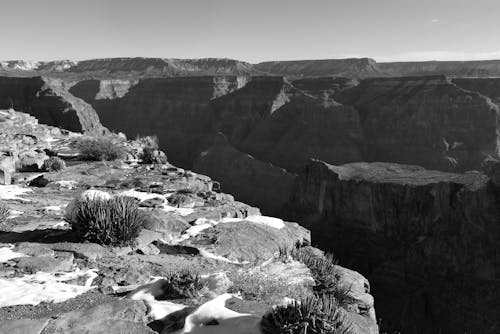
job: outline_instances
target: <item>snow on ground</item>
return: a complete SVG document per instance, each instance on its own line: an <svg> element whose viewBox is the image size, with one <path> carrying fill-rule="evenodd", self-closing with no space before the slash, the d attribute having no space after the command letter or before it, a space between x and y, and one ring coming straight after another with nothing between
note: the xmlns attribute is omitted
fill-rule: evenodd
<svg viewBox="0 0 500 334"><path fill-rule="evenodd" d="M119 194L120 196L124 196L131 197L138 199L140 202L151 199L156 198L163 198L163 196L159 194L153 193L143 192L131 189L131 190L124 191Z"/></svg>
<svg viewBox="0 0 500 334"><path fill-rule="evenodd" d="M16 185L0 185L0 199L5 200L19 200L27 202L29 202L29 200L24 199L20 197L18 197L27 193L33 192L33 190L25 187L23 187Z"/></svg>
<svg viewBox="0 0 500 334"><path fill-rule="evenodd" d="M12 251L12 250L14 247L14 245L9 245L6 247L1 247L0 250L0 263L6 262L13 258L26 257L27 255L20 253Z"/></svg>
<svg viewBox="0 0 500 334"><path fill-rule="evenodd" d="M174 333L181 334L193 333L200 334L260 334L260 317L236 312L225 307L226 301L234 297L239 298L239 296L232 294L225 293L216 297L195 309L186 317L184 327ZM173 313L185 309L188 311L187 306L166 301L162 301L155 299L163 294L161 278L140 287L130 294L128 297L134 300L143 300L148 304L150 309L149 316L156 320L160 320ZM214 324L208 326L207 323Z"/></svg>
<svg viewBox="0 0 500 334"><path fill-rule="evenodd" d="M65 273L49 273L41 272L31 275L6 279L0 279L0 307L4 307L18 305L37 305L43 302L62 302L75 297L88 291L95 288L91 286L93 279L98 276L95 269L86 271L77 270L73 272ZM86 282L85 286L64 283L64 282L76 279L82 277L86 278Z"/></svg>
<svg viewBox="0 0 500 334"><path fill-rule="evenodd" d="M271 227L278 229L282 229L285 225L282 219L277 218L273 217L264 216L256 215L252 215L245 218L245 221L248 221L253 223L265 225Z"/></svg>
<svg viewBox="0 0 500 334"><path fill-rule="evenodd" d="M202 305L192 312L185 320L185 324L183 329L179 331L179 334L189 333L204 334L261 334L260 325L261 317L235 312L225 307L226 301L236 296L228 293L221 295ZM206 323L215 323L216 325L207 326Z"/></svg>
<svg viewBox="0 0 500 334"><path fill-rule="evenodd" d="M18 217L22 215L23 213L23 212L16 210L11 210L13 209L9 210L9 214L8 218L10 219Z"/></svg>
<svg viewBox="0 0 500 334"><path fill-rule="evenodd" d="M241 265L251 263L248 261L236 261L230 260L222 256L215 254L212 253L204 249L200 248L199 249L199 254L204 257L206 258L213 259L221 261L228 263Z"/></svg>

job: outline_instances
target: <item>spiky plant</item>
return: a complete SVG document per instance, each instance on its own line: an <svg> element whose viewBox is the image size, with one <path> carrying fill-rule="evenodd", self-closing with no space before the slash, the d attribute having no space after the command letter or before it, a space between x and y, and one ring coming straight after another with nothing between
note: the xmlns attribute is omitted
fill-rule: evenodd
<svg viewBox="0 0 500 334"><path fill-rule="evenodd" d="M0 223L2 223L9 217L10 211L8 207L2 202L0 202Z"/></svg>
<svg viewBox="0 0 500 334"><path fill-rule="evenodd" d="M129 244L137 237L144 223L144 215L140 213L138 204L133 198L127 197L113 197L110 199L80 199L75 202L72 210L68 211L65 217L66 221L70 224L73 231L80 239L105 245L118 246Z"/></svg>
<svg viewBox="0 0 500 334"><path fill-rule="evenodd" d="M294 301L286 305L281 305L273 307L270 311L263 316L261 323L261 329L263 334L348 334L352 333L352 325L346 316L343 309L339 307L336 299L328 295L319 296L306 297L300 301Z"/></svg>
<svg viewBox="0 0 500 334"><path fill-rule="evenodd" d="M162 287L163 291L162 299L169 299L192 298L199 296L201 290L205 288L206 284L202 281L200 276L198 272L188 269L181 269L183 270L169 272L164 279L165 283Z"/></svg>
<svg viewBox="0 0 500 334"><path fill-rule="evenodd" d="M48 171L51 172L58 171L62 170L66 168L66 165L64 160L58 157L51 157L47 159L46 159L43 164L43 169Z"/></svg>

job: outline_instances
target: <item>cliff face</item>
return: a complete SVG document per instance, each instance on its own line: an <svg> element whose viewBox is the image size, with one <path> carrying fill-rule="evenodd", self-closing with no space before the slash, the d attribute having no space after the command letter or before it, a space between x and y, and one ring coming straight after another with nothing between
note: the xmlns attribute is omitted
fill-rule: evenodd
<svg viewBox="0 0 500 334"><path fill-rule="evenodd" d="M381 75L374 60L369 58L353 58L349 59L333 59L292 61L274 61L264 62L254 65L254 69L276 75L281 75L289 77L309 77L332 76L357 77L377 76Z"/></svg>
<svg viewBox="0 0 500 334"><path fill-rule="evenodd" d="M268 162L260 161L249 155L236 149L230 145L226 137L222 134L217 135L213 145L206 151L201 153L194 163L193 168L196 172L210 174L213 179L221 183L224 190L228 192L234 191L238 200L250 202L257 206L261 204L264 209L265 214L278 214L290 195L296 174L292 174L281 168L274 166ZM268 191L271 186L274 191Z"/></svg>
<svg viewBox="0 0 500 334"><path fill-rule="evenodd" d="M39 77L25 78L0 77L0 108L5 109L12 108L17 111L22 111L30 114L38 118L41 123L60 127L72 131L93 133L98 134L107 131L101 124L95 111L90 105L68 93L61 81Z"/></svg>
<svg viewBox="0 0 500 334"><path fill-rule="evenodd" d="M500 229L498 223L500 217L499 192L482 173L455 174L425 170L421 167L383 163L357 163L339 166L333 166L316 160L310 162L299 175L284 215L301 223L312 231L312 238L321 248L330 250L349 265L368 275L373 285L377 303L384 306L378 313L387 328L402 328L402 333L432 333L449 332L494 333L498 325L498 305L491 304L500 294L497 282L500 276L500 268L497 257L500 246Z"/></svg>
<svg viewBox="0 0 500 334"><path fill-rule="evenodd" d="M403 62L381 63L377 63L378 69L385 74L391 76L415 76L444 75L456 77L491 77L500 76L500 60L486 60L484 61L435 61L413 62Z"/></svg>
<svg viewBox="0 0 500 334"><path fill-rule="evenodd" d="M352 105L359 111L364 135L363 156L365 161L384 161L422 165L427 168L449 171L461 171L479 168L486 155L498 156L497 123L499 108L487 98L477 93L461 89L442 76L422 78L418 77L375 79L365 79L357 86L335 95L335 99L346 105Z"/></svg>
<svg viewBox="0 0 500 334"><path fill-rule="evenodd" d="M462 88L466 90L473 91L477 92L485 96L489 97L492 101L498 105L500 105L500 78L476 78L472 79L462 78L457 78L452 80L453 83Z"/></svg>

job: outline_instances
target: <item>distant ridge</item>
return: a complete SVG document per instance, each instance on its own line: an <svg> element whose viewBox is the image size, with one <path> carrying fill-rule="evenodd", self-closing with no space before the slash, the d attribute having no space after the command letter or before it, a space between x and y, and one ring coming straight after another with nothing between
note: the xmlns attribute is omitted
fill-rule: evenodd
<svg viewBox="0 0 500 334"><path fill-rule="evenodd" d="M263 76L267 75L288 77L294 79L318 77L340 77L355 78L412 76L445 75L452 77L500 77L500 60L470 61L435 61L413 62L392 62L380 63L370 58L324 59L314 60L270 61L255 64L227 58L210 58L192 59L128 57L120 58L107 58L78 61L63 60L42 62L20 60L0 61L0 76L36 76L40 75L76 79L126 78L133 79L160 77L199 76Z"/></svg>

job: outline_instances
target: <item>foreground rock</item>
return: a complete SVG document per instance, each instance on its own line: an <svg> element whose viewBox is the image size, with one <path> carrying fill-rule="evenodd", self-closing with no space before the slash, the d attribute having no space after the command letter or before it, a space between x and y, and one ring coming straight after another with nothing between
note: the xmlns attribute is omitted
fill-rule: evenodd
<svg viewBox="0 0 500 334"><path fill-rule="evenodd" d="M0 124L0 131L6 140L5 152L45 152L68 159L66 169L50 172L42 169L30 173L18 168L10 171L12 185L0 185L0 201L9 208L8 216L0 224L0 330L15 333L181 333L260 333L260 318L273 305L282 303L285 297L298 297L297 291L312 293L312 273L303 263L284 261L279 255L281 250L292 245L307 245L311 243L309 231L297 224L262 215L258 209L237 201L230 195L221 192L219 184L207 177L169 164L138 164L139 142L116 141L127 151L127 159L108 162L80 161L75 141L82 136L41 125L26 114L10 111L2 113L7 120ZM106 247L80 240L66 220L75 213L75 199L109 199L116 196L134 198L145 218L145 226L133 241L120 247ZM357 333L378 333L373 301L367 281L361 275L344 269L341 283L352 287L350 303L345 310ZM188 270L197 273L203 286L187 296L181 295L191 285L176 287L177 295L168 294L167 276ZM245 296L252 296L253 300L239 300L227 292L231 289L243 289ZM14 166L19 158L13 156ZM245 283L253 279L254 285Z"/></svg>

